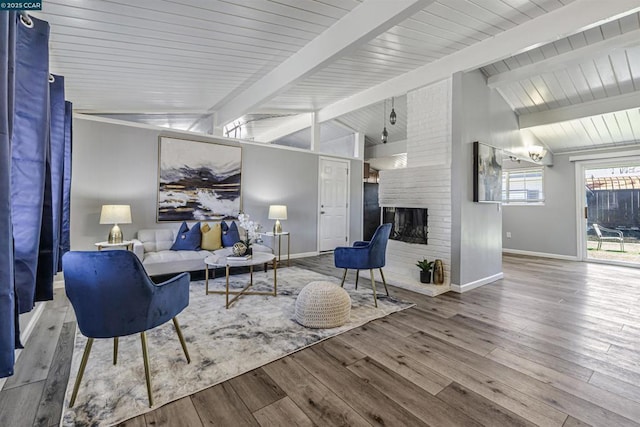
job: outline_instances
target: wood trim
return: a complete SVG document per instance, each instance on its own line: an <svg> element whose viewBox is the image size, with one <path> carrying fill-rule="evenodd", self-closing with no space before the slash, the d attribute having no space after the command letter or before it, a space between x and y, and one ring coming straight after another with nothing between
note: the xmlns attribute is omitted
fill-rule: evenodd
<svg viewBox="0 0 640 427"><path fill-rule="evenodd" d="M577 256L573 256L557 254L540 252L522 250L503 248L502 251L503 254L508 254L529 256L556 259L572 261L579 261L579 258Z"/></svg>
<svg viewBox="0 0 640 427"><path fill-rule="evenodd" d="M461 293L466 292L479 287L487 284L492 283L503 278L504 276L503 271L494 275L490 276L471 282L461 285L455 284L451 284L451 290L455 292Z"/></svg>

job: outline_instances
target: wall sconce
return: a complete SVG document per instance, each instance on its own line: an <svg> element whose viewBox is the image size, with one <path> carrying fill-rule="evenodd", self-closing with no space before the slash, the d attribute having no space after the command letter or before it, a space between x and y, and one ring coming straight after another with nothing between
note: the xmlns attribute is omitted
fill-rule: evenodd
<svg viewBox="0 0 640 427"><path fill-rule="evenodd" d="M547 151L544 147L538 146L533 146L529 148L529 157L535 162L539 162L543 159L547 152Z"/></svg>

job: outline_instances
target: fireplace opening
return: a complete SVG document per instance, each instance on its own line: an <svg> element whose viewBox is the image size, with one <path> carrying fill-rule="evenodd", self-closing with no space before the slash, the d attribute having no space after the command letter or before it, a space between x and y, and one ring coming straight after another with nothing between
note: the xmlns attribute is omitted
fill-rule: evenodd
<svg viewBox="0 0 640 427"><path fill-rule="evenodd" d="M392 223L392 230L390 235L390 239L402 241L409 243L427 244L428 224L428 210L424 208L383 207L383 223Z"/></svg>

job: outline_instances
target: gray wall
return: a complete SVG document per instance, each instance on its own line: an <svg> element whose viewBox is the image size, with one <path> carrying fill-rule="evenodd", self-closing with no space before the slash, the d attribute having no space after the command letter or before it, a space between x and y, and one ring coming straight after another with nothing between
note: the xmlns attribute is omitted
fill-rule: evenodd
<svg viewBox="0 0 640 427"><path fill-rule="evenodd" d="M545 202L544 206L505 206L503 210L503 247L507 249L573 257L578 256L577 239L577 229L578 215L576 205L575 163L568 161L570 157L578 154L555 154L553 166L544 168L544 180ZM581 151L579 155L595 154L602 156L635 150L638 145L630 145L613 149L603 150ZM513 235L509 240L505 237L508 230ZM615 157L621 162L625 161L625 157Z"/></svg>
<svg viewBox="0 0 640 427"><path fill-rule="evenodd" d="M499 204L473 203L473 167L472 142L477 141L501 148L511 149L521 143L516 116L501 96L496 91L487 88L485 77L478 71L466 73L458 73L453 76L452 122L452 264L457 267L452 272L452 283L463 285L495 275L502 272L502 213Z"/></svg>
<svg viewBox="0 0 640 427"><path fill-rule="evenodd" d="M158 168L158 139L160 135L180 138L222 142L233 145L238 143L201 136L195 136L122 124L116 124L78 118L74 122L73 164L71 218L71 243L73 251L94 249L94 242L105 240L111 226L98 224L102 204L131 204L133 224L121 225L125 239L133 238L138 229L149 228L178 228L176 223L156 223L156 211ZM285 204L288 208L288 220L283 221L283 229L291 232L291 254L317 252L318 154L250 144L241 144L243 148L242 209L263 225L267 232L272 226L274 221L266 219L269 204ZM351 240L361 239L362 215L362 160L352 160L350 235Z"/></svg>
<svg viewBox="0 0 640 427"><path fill-rule="evenodd" d="M554 166L544 168L544 182L545 202L544 206L503 206L503 248L517 250L567 256L577 256L575 177L575 165L569 161L569 155L558 155L554 156ZM506 238L506 232L511 232L511 239Z"/></svg>

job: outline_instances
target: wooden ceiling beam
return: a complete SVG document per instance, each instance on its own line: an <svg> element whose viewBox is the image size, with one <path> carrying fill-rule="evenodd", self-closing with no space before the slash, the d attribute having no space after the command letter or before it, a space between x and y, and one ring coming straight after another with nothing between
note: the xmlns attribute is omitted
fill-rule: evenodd
<svg viewBox="0 0 640 427"><path fill-rule="evenodd" d="M575 0L567 5L533 19L506 31L449 55L327 106L318 112L318 120L322 122L334 119L352 111L371 105L393 96L399 96L409 91L441 81L460 71L470 71L554 41L583 31L640 11L638 0L617 0L613 2L586 0Z"/></svg>
<svg viewBox="0 0 640 427"><path fill-rule="evenodd" d="M636 91L631 93L595 100L569 106L538 112L520 115L518 119L520 129L524 129L579 119L638 108L640 108L640 91Z"/></svg>
<svg viewBox="0 0 640 427"><path fill-rule="evenodd" d="M600 55L605 55L616 49L623 49L635 46L640 44L640 29L638 29L573 50L530 64L497 74L489 77L487 83L490 88L496 88L511 83L517 82L523 80L545 73L561 70L573 65L582 63L588 60L595 58Z"/></svg>
<svg viewBox="0 0 640 427"><path fill-rule="evenodd" d="M249 112L273 98L292 85L358 48L434 2L434 0L398 0L390 1L366 0L266 75L227 102L221 103L212 107L218 113L217 123L221 126Z"/></svg>

